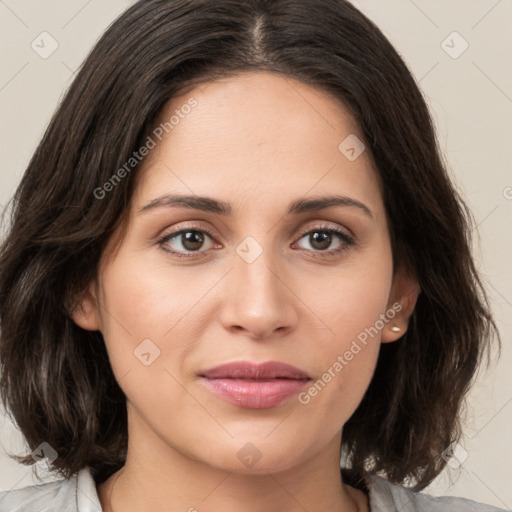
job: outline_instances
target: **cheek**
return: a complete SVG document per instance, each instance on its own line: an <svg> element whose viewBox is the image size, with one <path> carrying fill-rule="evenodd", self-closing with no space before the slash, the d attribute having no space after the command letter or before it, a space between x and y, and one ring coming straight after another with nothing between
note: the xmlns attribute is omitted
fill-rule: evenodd
<svg viewBox="0 0 512 512"><path fill-rule="evenodd" d="M382 330L381 315L386 313L387 304L391 287L392 271L390 260L382 259L363 266L352 264L339 269L336 273L331 272L329 276L313 282L302 284L303 288L307 288L305 301L310 309L318 318L326 333L327 343L334 352L341 353L349 348L350 342L358 337L364 340L366 332L370 339L380 341L380 332L375 335L375 329Z"/></svg>
<svg viewBox="0 0 512 512"><path fill-rule="evenodd" d="M315 446L319 447L326 443L340 431L359 405L371 381L378 356L380 346L377 337L365 343L361 342L355 337L341 335L332 338L331 342L326 341L319 347L316 366L319 370L311 382L298 397L299 409L297 419L306 438L310 437L315 439ZM344 327L348 331L354 332L354 327Z"/></svg>
<svg viewBox="0 0 512 512"><path fill-rule="evenodd" d="M191 322L197 313L197 305L208 289L214 285L217 280L214 276L201 273L201 279L187 279L184 271L179 269L171 272L168 266L157 265L135 258L126 257L120 260L103 275L103 289L109 292L103 296L102 320L104 336L115 346L124 340L130 340L129 344L138 343L147 338L151 339L162 348L172 342L174 333L198 324Z"/></svg>
<svg viewBox="0 0 512 512"><path fill-rule="evenodd" d="M103 295L102 314L102 331L116 379L131 405L140 415L156 425L169 425L177 409L191 411L194 406L180 384L182 378L179 371L193 345L188 341L199 338L193 330L197 328L192 315L194 304L203 293L208 283L198 286L191 282L185 287L182 279L170 279L163 270L128 257L124 259L118 258L115 266L110 267L103 275L103 289L108 291ZM199 410L195 415L200 416Z"/></svg>
<svg viewBox="0 0 512 512"><path fill-rule="evenodd" d="M324 287L310 287L308 307L321 319L323 334L316 339L314 352L309 349L310 356L317 371L314 381L299 398L303 405L333 428L341 428L356 409L371 381L379 352L382 328L385 324L381 318L389 318L386 314L392 275L391 258L376 258L363 267L355 266L341 268L335 278L324 281Z"/></svg>
<svg viewBox="0 0 512 512"><path fill-rule="evenodd" d="M188 404L179 383L184 383L184 374L189 366L190 354L196 350L198 341L204 338L204 331L212 324L211 312L207 307L210 303L204 295L220 281L213 273L196 273L200 277L186 276L183 267L173 270L161 264L157 265L130 257L116 260L116 264L103 273L103 289L109 291L103 296L102 319L102 331L115 376L124 392L133 404L148 404L149 415L157 413L164 403L173 404L173 408L196 407L196 403ZM196 411L199 417L202 411Z"/></svg>
<svg viewBox="0 0 512 512"><path fill-rule="evenodd" d="M358 330L353 326L346 326L344 330L348 333L346 336L342 334L317 344L316 348L315 365L316 371L310 384L299 399L300 403L305 405L312 404L315 408L327 411L340 411L344 422L355 409L360 401L372 378L379 352L380 344L380 332L376 329L363 330L355 335L351 335Z"/></svg>
<svg viewBox="0 0 512 512"><path fill-rule="evenodd" d="M170 294L160 272L160 279L151 278L155 273L148 268L137 264L133 260L129 262L118 259L115 266L110 267L103 275L102 289L107 291L102 295L101 314L101 328L115 376L123 389L129 382L150 380L166 355L165 347L171 338L173 326L184 313L182 310L184 306L176 294ZM162 382L161 378L156 380L157 385ZM130 391L137 393L136 389Z"/></svg>

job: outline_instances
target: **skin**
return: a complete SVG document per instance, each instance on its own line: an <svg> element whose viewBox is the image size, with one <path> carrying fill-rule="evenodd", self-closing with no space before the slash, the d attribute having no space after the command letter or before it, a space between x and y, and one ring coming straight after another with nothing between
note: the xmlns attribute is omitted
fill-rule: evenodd
<svg viewBox="0 0 512 512"><path fill-rule="evenodd" d="M145 158L127 218L127 229L116 251L106 251L97 278L79 301L73 320L85 329L102 331L116 378L127 397L129 444L125 467L97 488L105 512L171 510L209 512L296 511L311 510L368 511L366 494L342 483L339 471L342 428L359 404L375 370L380 343L393 342L404 334L419 291L416 279L402 269L393 277L393 260L381 186L368 149L352 162L337 147L351 133L364 140L358 127L340 101L316 88L263 70L202 85L169 101L160 117L165 121L192 97L199 102ZM370 327L397 302L402 308L307 405L295 397L274 408L248 409L233 405L212 394L201 382L198 372L232 361L280 361L299 367L316 381L346 352L359 333ZM231 204L230 216L177 206L163 206L139 213L140 209L163 194L201 195ZM372 212L372 219L355 206L333 206L316 211L288 214L289 205L296 200L334 194L343 195L364 203ZM333 234L325 250L306 233L323 232L324 225L348 231L357 241L340 253L332 253L345 242ZM180 236L161 244L158 237L184 228L212 230L196 251ZM133 355L143 339L151 339L161 354L147 367ZM250 264L235 251L248 235L254 238L264 252ZM261 458L249 468L237 454L250 441ZM172 255L165 248L189 254L189 258Z"/></svg>

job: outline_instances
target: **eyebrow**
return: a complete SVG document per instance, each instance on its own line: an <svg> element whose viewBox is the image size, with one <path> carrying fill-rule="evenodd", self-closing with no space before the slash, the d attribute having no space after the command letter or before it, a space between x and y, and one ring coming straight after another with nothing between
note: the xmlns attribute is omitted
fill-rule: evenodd
<svg viewBox="0 0 512 512"><path fill-rule="evenodd" d="M146 205L139 209L139 213L143 213L157 208L168 207L181 207L199 210L212 213L224 215L231 215L232 211L232 206L228 203L211 198L192 195L188 195L166 194L150 201ZM372 211L363 203L355 199L345 196L333 195L319 197L306 199L300 199L291 203L287 214L293 214L297 215L306 212L316 211L335 206L341 206L358 208L362 212L371 219L375 219Z"/></svg>

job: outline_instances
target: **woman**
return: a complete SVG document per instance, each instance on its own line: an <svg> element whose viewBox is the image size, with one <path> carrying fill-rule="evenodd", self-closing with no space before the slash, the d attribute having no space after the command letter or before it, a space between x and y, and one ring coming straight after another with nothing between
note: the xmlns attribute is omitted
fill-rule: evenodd
<svg viewBox="0 0 512 512"><path fill-rule="evenodd" d="M1 387L3 399L33 451L20 462L48 461L66 480L0 494L0 510L143 511L294 510L386 511L397 510L499 510L461 498L432 498L418 493L442 471L460 434L460 410L472 380L496 329L469 247L470 215L447 176L426 105L408 69L376 26L344 0L148 0L137 2L110 27L88 57L40 143L15 195L12 226L0 252Z"/></svg>

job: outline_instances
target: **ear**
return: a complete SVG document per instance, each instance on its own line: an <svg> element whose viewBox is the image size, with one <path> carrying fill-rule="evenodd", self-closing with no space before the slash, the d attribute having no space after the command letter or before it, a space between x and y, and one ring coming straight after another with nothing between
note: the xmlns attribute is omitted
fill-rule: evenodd
<svg viewBox="0 0 512 512"><path fill-rule="evenodd" d="M382 331L381 342L383 343L392 342L397 340L403 336L407 330L410 318L413 313L417 300L421 290L416 278L411 271L403 265L396 273L394 277L390 294L387 311L394 311L395 315L392 319L387 312L389 320Z"/></svg>
<svg viewBox="0 0 512 512"><path fill-rule="evenodd" d="M71 316L74 322L80 327L86 330L94 331L96 330L100 330L100 325L99 304L97 298L97 293L95 284L93 281L80 295L75 301Z"/></svg>

